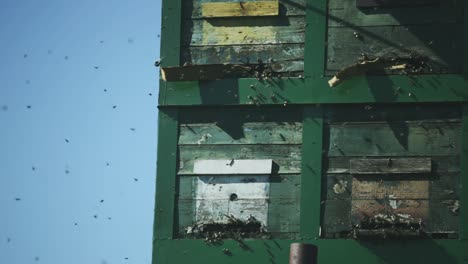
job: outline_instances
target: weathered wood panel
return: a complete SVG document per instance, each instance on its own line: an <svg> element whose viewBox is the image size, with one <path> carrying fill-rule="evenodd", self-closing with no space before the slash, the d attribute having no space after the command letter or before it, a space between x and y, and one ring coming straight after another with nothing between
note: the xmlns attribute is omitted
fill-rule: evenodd
<svg viewBox="0 0 468 264"><path fill-rule="evenodd" d="M435 122L449 123L452 122L460 122L461 114L461 110L459 105L448 105L441 103L437 104L421 105L408 104L382 105L372 104L368 104L351 107L344 105L335 105L327 107L324 115L324 121L328 124L339 124L345 126L349 123L356 122L384 122L384 123L397 121L403 123L415 123L421 125L428 123Z"/></svg>
<svg viewBox="0 0 468 264"><path fill-rule="evenodd" d="M202 5L205 3L234 2L238 3L240 2L236 0L217 1L209 0L198 0L196 1L184 1L182 2L184 14L184 19L195 19L202 18ZM279 11L278 15L283 16L305 16L305 0L279 0ZM246 3L256 2L258 1L242 1Z"/></svg>
<svg viewBox="0 0 468 264"><path fill-rule="evenodd" d="M428 66L421 70L421 73L456 73L461 72L463 61L461 54L463 54L463 35L458 33L462 31L462 24L441 24L419 25L397 26L381 26L352 28L348 27L328 28L327 54L326 71L331 74L356 63L365 54L370 57L391 58L417 58L417 60L423 61Z"/></svg>
<svg viewBox="0 0 468 264"><path fill-rule="evenodd" d="M349 237L350 233L353 229L351 222L351 200L326 200L324 204L324 208L322 220L322 237L330 238L334 238Z"/></svg>
<svg viewBox="0 0 468 264"><path fill-rule="evenodd" d="M356 4L356 0L329 0L328 19L328 27L349 27L378 26L428 24L433 24L440 23L447 24L462 21L463 17L462 1L442 1L437 5L431 5L419 6L417 9L399 6L395 7L387 7L372 9L359 8Z"/></svg>
<svg viewBox="0 0 468 264"><path fill-rule="evenodd" d="M300 233L300 199L280 198L270 198L269 202L269 206L268 219L269 224L266 228L268 232L277 233Z"/></svg>
<svg viewBox="0 0 468 264"><path fill-rule="evenodd" d="M459 123L428 123L423 126L412 124L399 123L379 124L356 124L350 123L345 126L331 125L327 128L329 135L328 156L332 157L335 156L450 156L460 151L460 132L461 127Z"/></svg>
<svg viewBox="0 0 468 264"><path fill-rule="evenodd" d="M357 177L354 177L352 183L352 193L351 195L352 199L390 199L390 201L395 201L390 205L393 207L397 207L397 199L429 199L429 181L425 180L388 181L385 182L381 181L375 181L361 180Z"/></svg>
<svg viewBox="0 0 468 264"><path fill-rule="evenodd" d="M255 65L259 64L266 65L269 71L286 76L298 76L304 71L305 14L305 0L258 1L243 1L240 5L239 1L215 1L195 0L193 1L183 1L183 32L181 53L181 65L218 65L218 69L223 68L220 72L219 77L213 77L213 73L207 76L196 69L189 79L188 73L179 74L174 78L167 80L213 80L223 78L241 78L256 77L252 74L249 74L249 70L236 70L243 65ZM218 8L214 9L211 15L220 16L243 15L256 15L244 10L249 10L248 6L254 6L262 4L267 1L269 6L274 2L278 5L274 8L259 8L254 10L271 16L273 9L277 10L274 16L250 17L217 17L203 18L203 7L209 5L235 5L236 9L229 9L229 14L225 14ZM219 67L226 64L237 65L235 69ZM245 9L239 9L242 3Z"/></svg>
<svg viewBox="0 0 468 264"><path fill-rule="evenodd" d="M456 200L435 201L419 200L407 200L401 201L400 206L409 206L399 208L395 210L388 207L388 201L382 200L359 200L355 201L347 200L326 200L325 205L323 222L327 224L322 226L322 237L331 238L351 238L355 226L359 225L362 221L366 222L375 216L379 216L383 217L400 214L408 222L415 224L419 224L419 217L422 217L421 221L423 233L429 236L443 234L457 234L459 230L459 219L455 210L459 207Z"/></svg>
<svg viewBox="0 0 468 264"><path fill-rule="evenodd" d="M353 225L356 225L366 221L370 218L379 215L407 215L413 220L410 222L417 223L421 221L421 220L425 222L429 219L429 200L394 200L396 201L381 199L375 199L373 200L352 200L351 205L351 220ZM396 202L396 206L394 206Z"/></svg>
<svg viewBox="0 0 468 264"><path fill-rule="evenodd" d="M270 198L268 203L267 224L265 228L270 235L274 238L284 238L295 237L300 230L300 224L299 220L300 210L300 200L293 199L275 198ZM196 211L194 211L197 200L178 200L178 209L177 213L178 225L178 233L180 237L185 237L187 234L186 229L197 223L196 216ZM246 218L249 217L249 206L242 206L242 208L245 208L244 214L246 214ZM224 201L220 201L221 204Z"/></svg>
<svg viewBox="0 0 468 264"><path fill-rule="evenodd" d="M191 145L214 144L300 144L302 141L302 124L298 122L291 123L287 122L278 122L274 123L266 122L259 122L257 123L244 123L241 127L241 131L237 133L230 133L230 130L226 130L214 123L196 124L189 124L181 125L180 130L179 145Z"/></svg>
<svg viewBox="0 0 468 264"><path fill-rule="evenodd" d="M304 43L305 39L305 19L300 17L265 17L260 20L251 18L244 18L240 19L232 18L215 18L208 20L194 20L184 24L185 28L192 28L192 33L183 35L182 44L185 46L235 45L264 44L299 43Z"/></svg>
<svg viewBox="0 0 468 264"><path fill-rule="evenodd" d="M435 233L458 233L460 227L459 210L460 205L459 200L445 200L443 201L431 202L430 209L430 219L427 223L427 228L430 232Z"/></svg>
<svg viewBox="0 0 468 264"><path fill-rule="evenodd" d="M381 174L424 173L430 173L432 170L432 165L431 158L385 158L371 159L365 158L367 159L350 159L350 174Z"/></svg>
<svg viewBox="0 0 468 264"><path fill-rule="evenodd" d="M275 71L279 72L296 71L303 71L304 67L304 44L280 44L276 45L246 45L224 46L189 47L182 51L182 61L187 64L200 65L221 64L225 63L234 64L258 64L260 61L265 63L268 62L269 66Z"/></svg>
<svg viewBox="0 0 468 264"><path fill-rule="evenodd" d="M191 108L183 109L180 114L180 125L206 123L216 123L216 125L222 128L230 133L234 133L240 129L244 123L265 122L277 122L281 123L286 122L290 122L294 123L302 121L302 108L292 106L288 106L287 112L283 108L263 106L261 108L254 106L245 106L241 108L222 107L212 108Z"/></svg>
<svg viewBox="0 0 468 264"><path fill-rule="evenodd" d="M455 156L448 156L446 157L431 157L432 165L432 173L447 172L460 172L460 161L459 157ZM354 157L330 157L324 161L324 167L323 167L327 174L332 174L336 173L341 174L346 173L350 173L350 161ZM399 157L390 157L380 156L379 158L385 159L390 158L394 159Z"/></svg>
<svg viewBox="0 0 468 264"><path fill-rule="evenodd" d="M382 199L392 197L392 199L428 199L432 201L443 200L457 200L460 196L460 172L450 173L435 173L428 175L394 175L383 177L380 175L370 175L354 177L348 174L328 174L324 175L324 193L327 200L339 200L355 198L358 199Z"/></svg>
<svg viewBox="0 0 468 264"><path fill-rule="evenodd" d="M267 1L243 2L221 2L201 3L202 18L223 17L243 17L254 16L252 17L261 16L275 16L279 14L279 4L278 0L271 0Z"/></svg>
<svg viewBox="0 0 468 264"><path fill-rule="evenodd" d="M188 145L184 146L179 146L179 150L178 175L188 175L192 174L194 161L198 159L271 159L279 166L273 171L282 174L286 173L291 174L300 173L301 169L301 145L218 145Z"/></svg>
<svg viewBox="0 0 468 264"><path fill-rule="evenodd" d="M324 214L322 224L324 238L361 238L359 228L370 235L376 228L381 231L380 238L386 234L393 238L409 235L419 235L437 238L457 238L459 229L459 221L458 217L460 192L460 151L461 129L459 109L442 106L386 106L365 105L358 107L330 107L326 114L325 139L323 169ZM391 166L399 167L398 171L388 170L388 159L392 160Z"/></svg>

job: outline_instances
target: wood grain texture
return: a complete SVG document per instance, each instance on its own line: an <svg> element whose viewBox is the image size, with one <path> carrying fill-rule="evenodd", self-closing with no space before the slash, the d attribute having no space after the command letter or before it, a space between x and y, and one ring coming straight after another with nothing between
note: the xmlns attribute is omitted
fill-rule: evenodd
<svg viewBox="0 0 468 264"><path fill-rule="evenodd" d="M463 62L461 55L463 52L463 42L462 35L458 34L462 29L462 24L430 24L424 25L390 26L360 27L356 28L349 27L329 28L328 33L327 58L326 69L330 74L356 63L363 53L370 57L378 57L405 58L413 56L416 54L426 60L429 67L423 72L430 73L429 69L434 73L457 73L461 72Z"/></svg>
<svg viewBox="0 0 468 264"><path fill-rule="evenodd" d="M251 18L215 18L208 20L194 20L189 23L185 22L184 28L193 28L189 34L185 34L182 43L185 46L199 46L240 45L294 43L304 43L305 39L305 22L303 17L266 17L260 20Z"/></svg>
<svg viewBox="0 0 468 264"><path fill-rule="evenodd" d="M247 123L247 122L241 125L239 133L236 133L214 123L185 124L180 126L179 145L198 145L211 144L213 145L220 144L301 144L302 140L302 124L298 122L267 122Z"/></svg>
<svg viewBox="0 0 468 264"><path fill-rule="evenodd" d="M352 193L351 195L352 199L388 199L392 200L401 199L430 199L429 186L430 184L428 180L414 180L392 181L376 181L362 180L355 177L352 182ZM395 202L395 208L398 203Z"/></svg>
<svg viewBox="0 0 468 264"><path fill-rule="evenodd" d="M329 126L329 137L328 156L419 156L423 155L428 156L450 156L454 155L460 151L460 135L461 127L460 123L428 123L423 125L399 123L379 124L358 124L349 123L343 126L335 125Z"/></svg>
<svg viewBox="0 0 468 264"><path fill-rule="evenodd" d="M264 63L268 62L272 70L276 72L289 72L304 71L304 44L288 44L266 45L259 44L261 45L244 45L188 47L182 49L182 64L200 65L211 64L222 64L226 63L231 64L245 64L249 65L254 64Z"/></svg>
<svg viewBox="0 0 468 264"><path fill-rule="evenodd" d="M429 217L429 200L397 200L398 205L396 208L391 206L392 201L388 200L375 199L373 200L352 200L351 205L351 220L353 225L359 224L361 221L365 221L370 218L372 218L377 215L395 215L399 214L408 215L412 218L414 223L418 223L421 219L426 222Z"/></svg>
<svg viewBox="0 0 468 264"><path fill-rule="evenodd" d="M379 175L353 176L349 174L328 174L324 175L324 184L323 188L324 196L327 200L341 200L354 198L359 199L372 199L376 198L381 199L392 197L392 199L398 198L417 199L428 199L432 201L443 200L455 200L460 199L460 172L442 172L429 175L391 175L385 176Z"/></svg>
<svg viewBox="0 0 468 264"><path fill-rule="evenodd" d="M255 17L260 16L275 16L279 14L279 2L276 0L269 0L271 1L239 2L221 2L201 3L202 15L203 18L224 17L247 17L251 16Z"/></svg>
<svg viewBox="0 0 468 264"><path fill-rule="evenodd" d="M435 173L460 172L460 161L459 157L455 156L447 156L445 157L431 157L432 168L432 172ZM325 161L324 166L327 174L337 174L350 173L350 160L355 159L352 157L330 157ZM386 159L387 158L398 159L398 157L388 157L382 156L378 158Z"/></svg>
<svg viewBox="0 0 468 264"><path fill-rule="evenodd" d="M432 163L430 158L380 158L376 159L350 159L350 174L397 174L420 173L430 173L432 170Z"/></svg>
<svg viewBox="0 0 468 264"><path fill-rule="evenodd" d="M305 16L305 0L279 0L278 15L283 16ZM189 20L190 19L198 19L202 18L202 6L207 3L217 3L221 1L202 0L198 0L196 1L182 1L183 15L183 19ZM238 5L239 1L235 0L227 0L220 2L228 3L226 2L235 3ZM244 1L246 3L255 2L257 1Z"/></svg>

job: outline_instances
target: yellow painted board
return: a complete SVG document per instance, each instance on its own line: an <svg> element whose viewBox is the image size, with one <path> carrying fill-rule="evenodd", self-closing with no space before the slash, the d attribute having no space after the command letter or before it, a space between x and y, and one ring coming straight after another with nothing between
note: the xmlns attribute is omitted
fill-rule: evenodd
<svg viewBox="0 0 468 264"><path fill-rule="evenodd" d="M202 17L206 18L219 17L234 17L257 16L277 16L279 13L279 1L256 1L254 2L224 2L202 3Z"/></svg>

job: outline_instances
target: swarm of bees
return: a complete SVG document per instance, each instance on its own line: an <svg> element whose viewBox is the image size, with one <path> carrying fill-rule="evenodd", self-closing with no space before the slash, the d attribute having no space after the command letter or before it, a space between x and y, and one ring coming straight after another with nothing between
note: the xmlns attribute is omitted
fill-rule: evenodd
<svg viewBox="0 0 468 264"><path fill-rule="evenodd" d="M238 219L232 215L226 215L227 219L227 222L216 222L212 220L205 222L199 222L186 228L185 231L186 235L191 237L204 239L205 243L210 244L218 244L224 239L231 239L240 240L246 238L268 238L268 233L262 224L254 216L250 216L245 220Z"/></svg>

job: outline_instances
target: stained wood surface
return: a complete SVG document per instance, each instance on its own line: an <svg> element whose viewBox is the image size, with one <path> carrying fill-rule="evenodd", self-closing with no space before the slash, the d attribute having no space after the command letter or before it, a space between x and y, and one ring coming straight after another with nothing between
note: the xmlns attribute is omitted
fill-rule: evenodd
<svg viewBox="0 0 468 264"><path fill-rule="evenodd" d="M289 122L258 122L256 123L244 123L239 134L229 133L230 131L214 123L185 124L180 127L179 145L193 145L216 144L301 144L302 138L302 124L298 122L291 123Z"/></svg>
<svg viewBox="0 0 468 264"><path fill-rule="evenodd" d="M226 3L230 2L231 3L235 3L238 5L239 1L235 0L222 1L202 0L195 1L183 1L182 5L183 7L183 19L189 20L192 19L198 19L202 18L202 5L209 3L217 3L222 2ZM283 16L305 16L305 0L280 0L279 2L278 15ZM245 3L253 3L258 1L242 1Z"/></svg>
<svg viewBox="0 0 468 264"><path fill-rule="evenodd" d="M243 45L221 46L215 46L189 47L183 50L181 55L183 62L194 65L217 64L222 64L226 63L231 64L244 64L248 65L252 64L256 65L260 61L264 63L268 63L272 70L276 72L294 72L303 71L304 67L304 43L292 44L286 45L282 44L272 45L265 45L261 44L257 45Z"/></svg>
<svg viewBox="0 0 468 264"><path fill-rule="evenodd" d="M299 214L300 216L300 200L293 199L277 198L269 198L267 218L267 224L266 228L271 236L277 238L290 238L295 237L295 233L300 232ZM186 228L191 226L196 223L196 216L194 213L196 206L196 200L177 200L177 214L179 222L178 229L179 237L186 237ZM246 214L248 211L248 207L245 212ZM218 201L221 203L226 201Z"/></svg>
<svg viewBox="0 0 468 264"><path fill-rule="evenodd" d="M329 106L324 113L324 121L328 124L336 124L344 126L352 122L361 123L372 122L391 123L395 122L404 123L413 123L423 126L427 123L444 123L461 122L461 112L460 105L437 103L429 106L410 104L396 104L392 105L384 104L364 104L349 108L347 104Z"/></svg>
<svg viewBox="0 0 468 264"><path fill-rule="evenodd" d="M167 67L161 68L161 76L162 80L167 81L183 81L206 80L214 80L232 77L233 76L244 76L246 77L250 75L251 67L244 65L215 65L211 64L209 65L192 65L177 67Z"/></svg>
<svg viewBox="0 0 468 264"><path fill-rule="evenodd" d="M438 200L456 200L460 198L460 172L455 172L451 173L445 172L435 174L427 175L411 175L413 176L402 175L399 177L395 175L383 176L379 175L353 176L349 174L328 174L324 175L324 184L323 189L326 199L333 200L344 200L353 198L358 199L384 199L390 197L397 199L427 199L435 201Z"/></svg>
<svg viewBox="0 0 468 264"><path fill-rule="evenodd" d="M356 63L363 54L374 57L408 58L416 54L426 60L429 68L435 73L461 72L463 61L461 55L463 52L463 35L457 33L462 31L462 23L456 24L434 24L395 26L351 27L343 27L329 28L328 33L327 58L326 67L327 71L334 72ZM428 69L422 72L430 73Z"/></svg>
<svg viewBox="0 0 468 264"><path fill-rule="evenodd" d="M365 9L357 7L355 0L328 0L329 8L328 26L333 27L354 26L352 27L375 26L391 26L423 24L434 24L439 23L448 24L463 20L462 1L442 1L437 5L426 5L415 8L409 8L406 6L387 7L375 9Z"/></svg>
<svg viewBox="0 0 468 264"><path fill-rule="evenodd" d="M432 170L432 164L430 158L389 158L369 159L350 159L350 174L386 174L419 173L430 173Z"/></svg>
<svg viewBox="0 0 468 264"><path fill-rule="evenodd" d="M456 33L462 31L463 25L463 1L446 1L428 0L401 1L347 0L343 1L335 0L328 0L328 20L326 73L331 76L343 69L357 63L363 54L372 58L417 58L418 62L424 63L425 67L412 74L461 73L463 62L461 55L464 48L462 34ZM397 74L406 74L404 69L385 70L381 69L366 73L372 75Z"/></svg>
<svg viewBox="0 0 468 264"><path fill-rule="evenodd" d="M246 64L255 65L268 62L268 67L274 72L288 74L294 76L302 73L304 69L305 15L305 0L263 1L247 1L243 2L244 7L253 7L264 4L263 2L267 2L268 8L256 8L257 13L250 13L246 11L238 12L239 2L235 1L228 1L224 2L216 1L192 0L194 1L184 1L183 22L183 32L181 52L181 65L217 65L224 68L220 65L242 65ZM254 77L242 71L228 70L229 74L225 74L227 70L222 70L219 77L207 77L215 74L203 75L196 72L188 79L186 73L183 79L178 76L178 80L212 80L226 78L241 78ZM234 11L226 13L210 7L213 12L209 15L222 16L218 17L203 18L203 11L207 7L216 5L227 6L235 6ZM268 16L250 17L244 17L261 13ZM276 13L272 16L272 9L276 9ZM277 6L273 8L274 2Z"/></svg>
<svg viewBox="0 0 468 264"><path fill-rule="evenodd" d="M219 46L233 45L274 44L291 44L304 43L305 39L305 22L304 18L298 17L278 17L276 18L266 17L260 20L252 18L221 18L206 20L194 20L184 25L184 27L190 27L193 23L191 35L185 35L181 42L185 46Z"/></svg>
<svg viewBox="0 0 468 264"><path fill-rule="evenodd" d="M366 105L354 107L336 107L325 113L325 148L323 166L324 172L322 189L324 193L323 238L352 238L361 224L376 217L402 217L411 221L417 226L421 221L421 231L424 236L439 238L457 238L460 227L458 214L461 185L460 155L461 127L459 109L443 106L414 108L409 106L391 107ZM402 236L405 228L395 230L393 235ZM372 233L371 229L362 232Z"/></svg>
<svg viewBox="0 0 468 264"><path fill-rule="evenodd" d="M343 125L333 125L329 126L329 135L328 156L332 157L337 156L419 156L423 155L432 156L450 156L460 151L460 139L461 123L425 123L424 125L399 123L379 124L368 123L360 124L347 123Z"/></svg>
<svg viewBox="0 0 468 264"><path fill-rule="evenodd" d="M201 4L202 14L202 18L223 17L232 17L265 16L274 16L279 14L279 2L276 0L269 0L271 1L239 2L219 2L203 3Z"/></svg>
<svg viewBox="0 0 468 264"><path fill-rule="evenodd" d="M458 157L452 156L447 156L445 157L431 157L432 168L432 172L436 173L441 172L441 173L452 172L460 172L460 161ZM324 169L327 174L337 174L350 173L350 160L355 159L352 157L329 157L324 163ZM385 159L389 159L387 158L394 159L398 157L389 157L382 156L379 158Z"/></svg>
<svg viewBox="0 0 468 264"><path fill-rule="evenodd" d="M352 234L355 225L359 224L361 220L366 220L375 215L390 215L395 214L410 215L414 218L420 216L423 225L422 232L430 237L433 235L438 236L442 234L452 234L451 238L456 238L458 233L460 224L458 214L453 212L453 208L457 206L457 200L428 201L426 200L405 200L399 201L401 206L408 206L395 209L387 206L388 201L376 200L362 200L355 202L353 206L350 200L327 200L325 203L323 222L328 223L322 227L322 237L329 238L352 238ZM413 222L415 224L420 220L416 218Z"/></svg>
<svg viewBox="0 0 468 264"><path fill-rule="evenodd" d="M293 108L288 113L275 108L270 109L246 108L241 110L232 108L212 109L188 109L181 112L180 119L178 149L178 183L177 205L178 233L180 237L186 237L185 229L200 221L213 221L220 222L227 221L227 214L244 220L251 215L263 223L271 236L277 238L296 238L300 228L300 194L301 187L302 133L301 112ZM194 175L194 164L204 160L224 160L226 165L233 160L235 164L241 160L270 160L273 165L268 173L253 175L246 174L238 175L234 172L227 174L219 173ZM252 166L241 164L243 172L249 172Z"/></svg>

